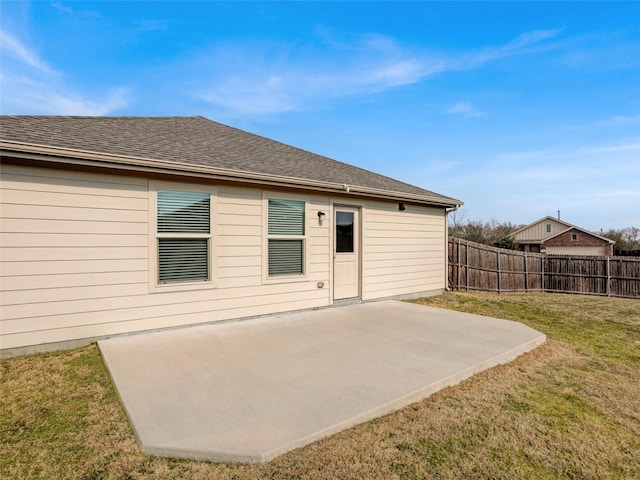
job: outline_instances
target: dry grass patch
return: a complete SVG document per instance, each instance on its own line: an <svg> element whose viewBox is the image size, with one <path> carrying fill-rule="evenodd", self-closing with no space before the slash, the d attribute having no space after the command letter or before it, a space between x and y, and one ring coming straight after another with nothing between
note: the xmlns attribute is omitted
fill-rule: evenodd
<svg viewBox="0 0 640 480"><path fill-rule="evenodd" d="M151 457L140 453L96 347L2 361L0 389L0 477L16 479L252 479L257 478L320 479L521 478L640 479L640 381L640 301L564 295L457 293L422 300L418 303L521 321L547 334L548 344L507 364L489 370L397 412L353 428L284 455L265 465L226 465Z"/></svg>

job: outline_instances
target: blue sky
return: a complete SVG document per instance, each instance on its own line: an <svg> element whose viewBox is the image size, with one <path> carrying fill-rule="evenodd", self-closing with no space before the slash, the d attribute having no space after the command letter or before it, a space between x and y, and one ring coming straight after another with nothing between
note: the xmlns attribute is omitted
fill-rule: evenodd
<svg viewBox="0 0 640 480"><path fill-rule="evenodd" d="M591 230L640 226L640 2L123 2L76 2L59 0L30 2L0 1L1 50L0 111L5 114L115 115L199 115L464 200L467 219L528 223L561 210L562 219Z"/></svg>

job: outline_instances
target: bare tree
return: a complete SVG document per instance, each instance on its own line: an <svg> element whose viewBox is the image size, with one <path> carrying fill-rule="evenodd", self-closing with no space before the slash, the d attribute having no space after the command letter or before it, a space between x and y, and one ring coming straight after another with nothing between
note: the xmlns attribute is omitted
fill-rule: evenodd
<svg viewBox="0 0 640 480"><path fill-rule="evenodd" d="M640 256L640 228L636 227L628 227L623 229L610 229L600 234L602 236L615 241L614 250L614 255L629 255Z"/></svg>
<svg viewBox="0 0 640 480"><path fill-rule="evenodd" d="M525 225L519 225L508 222L500 222L493 218L488 221L467 220L467 211L462 208L449 214L449 236L478 243L516 250L520 247L513 237L513 232ZM615 241L614 250L614 255L635 256L640 256L640 227L628 227L621 229L610 229L606 231L600 230L599 235Z"/></svg>
<svg viewBox="0 0 640 480"><path fill-rule="evenodd" d="M464 226L467 220L467 212L463 206L449 213L448 221L449 225L449 235L458 238L462 238Z"/></svg>
<svg viewBox="0 0 640 480"><path fill-rule="evenodd" d="M519 249L518 245L511 235L516 230L521 226L513 224L511 222L501 223L494 219L484 222L476 220L466 220L466 212L461 212L458 210L455 218L450 218L449 234L450 236L483 244L499 246L502 248Z"/></svg>

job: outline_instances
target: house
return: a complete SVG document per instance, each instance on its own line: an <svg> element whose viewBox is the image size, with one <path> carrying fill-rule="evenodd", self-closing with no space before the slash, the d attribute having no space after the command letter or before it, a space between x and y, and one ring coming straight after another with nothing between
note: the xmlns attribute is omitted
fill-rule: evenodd
<svg viewBox="0 0 640 480"><path fill-rule="evenodd" d="M579 255L602 256L612 256L614 241L587 231L581 228L550 216L547 216L514 232L512 236L519 244L521 250L528 252L545 253L551 255Z"/></svg>
<svg viewBox="0 0 640 480"><path fill-rule="evenodd" d="M341 302L412 297L442 292L446 284L447 211L460 205L461 201L199 117L110 117L0 116L1 190L1 282L0 353L6 356L80 345L105 336L331 306Z"/></svg>

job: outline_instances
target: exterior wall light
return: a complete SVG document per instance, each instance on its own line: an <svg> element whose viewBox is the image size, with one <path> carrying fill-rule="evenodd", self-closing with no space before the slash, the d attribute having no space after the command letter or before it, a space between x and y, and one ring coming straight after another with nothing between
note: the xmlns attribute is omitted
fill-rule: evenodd
<svg viewBox="0 0 640 480"><path fill-rule="evenodd" d="M406 209L406 207L404 203L399 203L399 211L405 211Z"/></svg>
<svg viewBox="0 0 640 480"><path fill-rule="evenodd" d="M322 223L325 218L325 212L322 211L318 211L317 215L318 215L319 222Z"/></svg>

